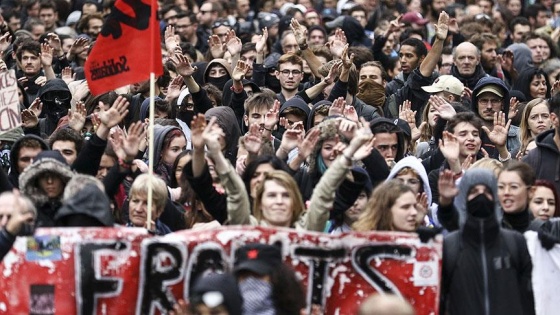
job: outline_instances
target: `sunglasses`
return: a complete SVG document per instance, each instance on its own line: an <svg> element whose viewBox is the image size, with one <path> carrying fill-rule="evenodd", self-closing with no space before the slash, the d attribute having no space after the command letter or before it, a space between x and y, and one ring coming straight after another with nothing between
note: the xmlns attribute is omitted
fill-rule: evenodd
<svg viewBox="0 0 560 315"><path fill-rule="evenodd" d="M221 26L231 27L231 24L227 21L217 21L212 25L212 29L217 28Z"/></svg>

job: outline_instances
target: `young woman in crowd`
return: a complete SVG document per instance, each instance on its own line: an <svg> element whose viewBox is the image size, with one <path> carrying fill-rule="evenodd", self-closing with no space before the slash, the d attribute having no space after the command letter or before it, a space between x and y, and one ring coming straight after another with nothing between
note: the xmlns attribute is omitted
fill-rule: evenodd
<svg viewBox="0 0 560 315"><path fill-rule="evenodd" d="M550 117L550 108L548 103L545 99L537 98L529 102L524 108L520 125L520 133L519 135L521 143L521 147L520 151L524 152L530 141L534 139L538 134L551 128L552 124Z"/></svg>
<svg viewBox="0 0 560 315"><path fill-rule="evenodd" d="M498 177L498 196L500 204L504 213L502 224L503 226L523 233L528 229L529 225L532 220L532 216L529 210L529 200L530 190L535 182L535 174L533 169L526 163L515 161L511 161L503 168Z"/></svg>
<svg viewBox="0 0 560 315"><path fill-rule="evenodd" d="M170 185L172 177L174 177L173 170L173 164L180 153L186 149L187 142L186 138L180 128L172 126L164 126L156 125L154 131L154 144L155 148L154 155L154 172L158 175L165 181L166 185Z"/></svg>
<svg viewBox="0 0 560 315"><path fill-rule="evenodd" d="M553 217L560 217L560 199L553 184L546 180L536 180L530 191L529 210L536 219L546 221Z"/></svg>
<svg viewBox="0 0 560 315"><path fill-rule="evenodd" d="M539 98L545 99L550 98L551 87L546 74L542 69L533 67L529 67L521 71L517 79L513 84L512 89L521 91L525 96L527 101Z"/></svg>
<svg viewBox="0 0 560 315"><path fill-rule="evenodd" d="M397 180L390 180L380 185L374 190L365 210L357 221L353 224L353 229L358 232L377 231L387 231L414 232L418 226L418 222L417 218L418 214L416 196L413 189Z"/></svg>

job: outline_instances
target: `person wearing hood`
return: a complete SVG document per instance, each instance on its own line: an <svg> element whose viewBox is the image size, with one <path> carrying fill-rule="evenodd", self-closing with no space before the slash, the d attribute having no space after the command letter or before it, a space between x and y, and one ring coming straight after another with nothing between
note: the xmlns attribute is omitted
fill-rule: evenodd
<svg viewBox="0 0 560 315"><path fill-rule="evenodd" d="M189 292L189 304L192 314L214 314L231 315L242 314L243 299L235 277L230 274L211 274L199 277L194 283L194 285Z"/></svg>
<svg viewBox="0 0 560 315"><path fill-rule="evenodd" d="M442 294L440 301L440 312L452 314L494 314L499 315L522 314L527 315L535 314L533 294L531 284L532 265L525 238L520 233L500 228L502 213L499 206L496 179L491 171L480 169L467 170L455 192L456 196L454 203L459 213L460 229L447 235L444 240L443 249Z"/></svg>
<svg viewBox="0 0 560 315"><path fill-rule="evenodd" d="M209 110L205 113L205 117L209 120L213 117L216 117L217 123L224 132L225 134L223 138L222 147L222 151L227 159L235 166L236 160L239 140L241 133L234 111L229 107L221 106L223 107L216 107Z"/></svg>
<svg viewBox="0 0 560 315"><path fill-rule="evenodd" d="M350 46L360 46L371 47L372 43L371 39L367 36L364 28L357 19L351 16L344 15L338 17L332 21L325 23L326 28L330 30L334 30L338 28L342 29L347 38L347 41Z"/></svg>
<svg viewBox="0 0 560 315"><path fill-rule="evenodd" d="M498 159L502 162L511 159L511 155L518 151L521 145L518 135L519 133L519 127L510 125L508 122L508 118L510 103L508 89L503 81L494 77L487 76L479 80L473 90L472 96L471 109L476 115L482 119L484 133L480 134L483 148L487 151L490 157ZM507 133L505 139L503 139L503 133Z"/></svg>
<svg viewBox="0 0 560 315"><path fill-rule="evenodd" d="M394 179L398 180L402 183L410 187L416 195L418 200L417 207L418 211L417 220L419 225L430 226L434 225L434 216L431 211L432 205L432 195L427 173L420 160L413 156L408 156L399 161L392 169L387 179L387 181Z"/></svg>
<svg viewBox="0 0 560 315"><path fill-rule="evenodd" d="M204 83L209 83L215 85L219 89L223 91L226 82L232 78L231 67L229 63L224 59L214 59L209 62L204 72Z"/></svg>
<svg viewBox="0 0 560 315"><path fill-rule="evenodd" d="M484 70L481 64L481 53L475 45L469 42L463 42L456 47L453 56L454 63L451 69L451 74L462 82L467 87L472 90L473 90L479 80L484 77L489 76Z"/></svg>
<svg viewBox="0 0 560 315"><path fill-rule="evenodd" d="M52 132L56 129L60 119L68 114L68 111L71 106L70 102L72 98L72 95L66 83L61 79L52 79L39 89L38 96L42 104L42 115L39 115L39 122L38 126L40 134L43 138L50 136Z"/></svg>
<svg viewBox="0 0 560 315"><path fill-rule="evenodd" d="M74 174L59 151L44 151L38 154L34 162L22 172L19 178L19 186L23 195L29 198L37 208L37 227L50 227L55 226L55 217L59 209L62 205L62 196L66 185Z"/></svg>
<svg viewBox="0 0 560 315"><path fill-rule="evenodd" d="M19 188L19 177L26 167L32 164L38 154L43 151L49 150L48 144L41 138L33 134L29 134L20 138L12 145L10 153L10 163L11 165L8 177L11 184L14 188Z"/></svg>
<svg viewBox="0 0 560 315"><path fill-rule="evenodd" d="M173 176L172 167L177 156L186 149L186 139L180 128L172 126L164 126L156 125L154 128L154 143L155 147L154 154L154 173L160 176L168 186L171 181L171 176Z"/></svg>
<svg viewBox="0 0 560 315"><path fill-rule="evenodd" d="M114 220L109 199L105 193L103 184L93 176L88 175L76 174L68 183L65 188L63 194L62 205L55 216L56 225L67 227L112 227L114 224Z"/></svg>
<svg viewBox="0 0 560 315"><path fill-rule="evenodd" d="M535 171L537 179L544 179L548 180L554 184L556 190L560 195L560 95L555 95L549 103L550 105L550 116L554 129L545 131L537 135L535 140L537 147L529 152L523 159L522 161L530 165Z"/></svg>
<svg viewBox="0 0 560 315"><path fill-rule="evenodd" d="M509 71L511 77L510 86L517 79L519 74L524 70L529 67L534 66L532 58L532 53L529 47L524 43L517 43L510 45L506 48L506 52L510 51L513 55L513 65L512 69L505 69Z"/></svg>

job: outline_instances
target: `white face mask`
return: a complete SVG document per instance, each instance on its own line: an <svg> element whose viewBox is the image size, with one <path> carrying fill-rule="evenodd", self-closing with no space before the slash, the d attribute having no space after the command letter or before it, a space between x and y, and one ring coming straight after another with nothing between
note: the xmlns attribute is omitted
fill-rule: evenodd
<svg viewBox="0 0 560 315"><path fill-rule="evenodd" d="M243 300L243 314L266 315L275 315L276 312L274 308L274 304L272 300L272 286L270 282L254 277L249 277L239 283L239 287Z"/></svg>

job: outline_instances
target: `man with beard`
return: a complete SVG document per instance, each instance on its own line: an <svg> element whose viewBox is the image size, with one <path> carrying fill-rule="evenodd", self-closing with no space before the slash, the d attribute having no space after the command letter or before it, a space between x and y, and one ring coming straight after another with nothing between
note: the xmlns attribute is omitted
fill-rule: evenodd
<svg viewBox="0 0 560 315"><path fill-rule="evenodd" d="M501 64L497 62L497 54L498 40L496 36L492 34L488 33L483 33L481 34L477 34L472 37L470 41L481 53L481 64L485 72L490 75L496 77L503 79L504 78L501 66Z"/></svg>
<svg viewBox="0 0 560 315"><path fill-rule="evenodd" d="M435 24L437 24L440 13L444 10L447 4L446 0L430 0L428 1L422 1L422 8L425 14L425 18L429 19L430 22L426 25L428 32L428 37L427 39L430 43L435 33Z"/></svg>
<svg viewBox="0 0 560 315"><path fill-rule="evenodd" d="M16 56L17 66L20 70L16 71L16 76L19 80L25 77L23 83L27 97L30 102L36 98L41 85L47 80L54 78L55 74L52 66L53 56L52 51L47 47L42 48L38 42L30 40L22 43L20 47L17 49Z"/></svg>
<svg viewBox="0 0 560 315"><path fill-rule="evenodd" d="M481 54L475 45L469 42L463 42L456 47L454 54L454 64L451 70L452 75L459 79L465 86L472 90L481 78L488 76L480 64L481 58Z"/></svg>

